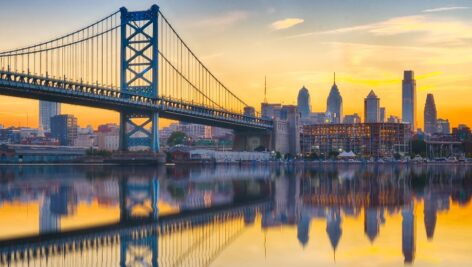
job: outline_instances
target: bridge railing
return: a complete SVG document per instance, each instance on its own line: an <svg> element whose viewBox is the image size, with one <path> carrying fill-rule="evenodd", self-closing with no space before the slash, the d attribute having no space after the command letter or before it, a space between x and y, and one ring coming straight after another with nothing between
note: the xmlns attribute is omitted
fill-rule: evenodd
<svg viewBox="0 0 472 267"><path fill-rule="evenodd" d="M227 110L214 109L199 105L192 102L186 102L168 97L159 97L156 99L120 91L116 88L111 88L98 85L93 85L77 82L22 73L17 73L9 71L0 70L0 84L20 86L27 85L39 86L39 90L46 88L62 89L67 94L78 94L76 93L86 94L95 97L104 97L114 100L118 100L133 104L133 103L145 106L150 109L165 110L180 112L185 112L197 114L205 114L208 116L243 122L258 125L262 125L268 128L272 127L272 121L264 119L226 111Z"/></svg>

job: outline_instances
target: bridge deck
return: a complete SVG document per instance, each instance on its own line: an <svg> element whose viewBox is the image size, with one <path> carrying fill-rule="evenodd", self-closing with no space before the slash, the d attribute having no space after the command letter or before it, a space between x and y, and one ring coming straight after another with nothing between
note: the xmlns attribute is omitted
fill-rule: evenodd
<svg viewBox="0 0 472 267"><path fill-rule="evenodd" d="M161 118L165 118L235 129L270 130L273 126L271 121L256 117L248 116L212 107L198 105L176 99L160 97L154 99L148 97L122 92L115 88L111 88L98 85L82 84L84 83L38 76L30 74L18 73L2 70L0 70L0 94L19 97L52 101L71 104L122 111L138 113L148 113L159 112Z"/></svg>

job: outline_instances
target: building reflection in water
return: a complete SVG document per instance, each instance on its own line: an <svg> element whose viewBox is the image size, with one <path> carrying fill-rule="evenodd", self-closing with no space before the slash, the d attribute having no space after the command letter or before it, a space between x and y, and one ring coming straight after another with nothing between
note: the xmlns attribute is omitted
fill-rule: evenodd
<svg viewBox="0 0 472 267"><path fill-rule="evenodd" d="M438 212L447 212L452 202L464 205L470 202L472 189L472 169L465 166L379 166L342 165L336 166L269 168L237 167L187 168L126 168L106 166L98 167L56 167L38 166L25 168L9 167L0 170L0 208L11 203L39 203L39 218L28 218L39 224L39 233L25 233L34 235L41 234L40 238L8 240L11 233L0 232L0 264L27 266L37 266L44 262L55 262L59 265L96 266L208 266L223 251L250 227L260 227L265 231L278 227L287 226L296 228L298 242L305 248L313 237L309 236L313 218L326 221L326 232L335 260L337 250L343 239L351 239L349 235L343 233L343 217L350 217L356 220L363 220L363 232L370 243L374 245L379 236L388 234L381 231L382 225L388 225L385 214L401 216L401 248L404 263L414 263L416 251L416 207L422 200L425 235L431 243L434 239ZM77 206L96 202L101 207L108 207L117 210L117 216L103 226L82 225L78 231L61 226L61 220L81 212ZM58 235L53 233L62 231L66 233Z"/></svg>

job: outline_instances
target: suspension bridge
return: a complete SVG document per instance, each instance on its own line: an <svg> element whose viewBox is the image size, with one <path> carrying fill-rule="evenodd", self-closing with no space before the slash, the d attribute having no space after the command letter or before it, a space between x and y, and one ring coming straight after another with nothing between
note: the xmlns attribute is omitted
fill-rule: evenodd
<svg viewBox="0 0 472 267"><path fill-rule="evenodd" d="M124 7L108 16L86 27L52 40L21 48L0 52L0 94L114 110L120 112L120 149L125 151L134 146L147 146L154 152L159 152L158 123L160 118L165 118L238 130L264 133L271 132L273 126L272 121L263 119L245 102L219 80L203 63L189 47L162 13L157 5L153 5L150 9L142 11L129 11Z"/></svg>

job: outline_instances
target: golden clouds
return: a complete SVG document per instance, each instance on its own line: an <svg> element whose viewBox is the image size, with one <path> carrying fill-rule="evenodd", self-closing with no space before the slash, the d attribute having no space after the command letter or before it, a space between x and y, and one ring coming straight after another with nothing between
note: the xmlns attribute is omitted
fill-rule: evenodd
<svg viewBox="0 0 472 267"><path fill-rule="evenodd" d="M298 18L287 18L285 19L276 21L271 24L271 28L274 30L281 30L290 28L295 26L304 22L304 19Z"/></svg>

